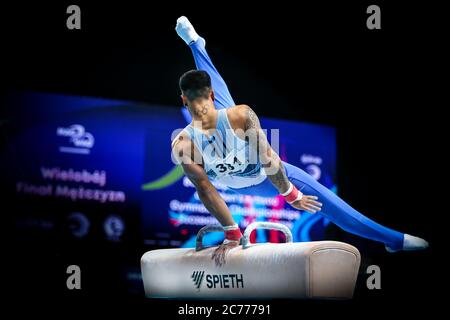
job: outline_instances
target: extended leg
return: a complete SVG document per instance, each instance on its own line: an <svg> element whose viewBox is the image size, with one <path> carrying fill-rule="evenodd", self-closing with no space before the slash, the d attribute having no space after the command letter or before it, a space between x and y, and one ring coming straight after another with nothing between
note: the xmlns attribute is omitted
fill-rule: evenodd
<svg viewBox="0 0 450 320"><path fill-rule="evenodd" d="M215 99L214 103L217 109L229 108L235 105L227 86L225 82L213 64L205 48L205 40L198 36L187 18L181 16L177 21L177 25L176 30L180 37L188 44L191 49L197 69L206 71L210 75L213 89L215 94Z"/></svg>
<svg viewBox="0 0 450 320"><path fill-rule="evenodd" d="M322 185L304 171L294 166L284 163L289 180L295 184L297 188L305 194L317 196L323 205L320 213L337 225L346 231L360 236L366 238L384 243L388 249L393 251L402 250L415 250L427 248L428 244L425 240L405 234L396 231L381 225L363 215L349 205L330 190Z"/></svg>

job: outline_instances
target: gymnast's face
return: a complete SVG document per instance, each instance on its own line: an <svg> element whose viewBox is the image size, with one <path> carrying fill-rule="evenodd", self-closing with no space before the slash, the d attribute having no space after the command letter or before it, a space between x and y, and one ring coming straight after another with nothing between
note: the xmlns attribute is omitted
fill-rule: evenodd
<svg viewBox="0 0 450 320"><path fill-rule="evenodd" d="M187 108L191 111L196 110L198 107L203 106L206 104L211 105L213 105L214 99L215 101L214 91L211 89L208 95L209 96L201 96L191 100L188 97L188 96L183 93L181 94L181 98L184 106L189 107Z"/></svg>

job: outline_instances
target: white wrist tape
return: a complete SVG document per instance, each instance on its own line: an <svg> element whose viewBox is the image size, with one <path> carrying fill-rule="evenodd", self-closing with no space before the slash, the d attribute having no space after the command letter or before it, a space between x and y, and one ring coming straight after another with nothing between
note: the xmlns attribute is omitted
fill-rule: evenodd
<svg viewBox="0 0 450 320"><path fill-rule="evenodd" d="M302 199L303 195L291 182L290 185L287 191L284 193L282 195L288 203L292 204L293 203Z"/></svg>
<svg viewBox="0 0 450 320"><path fill-rule="evenodd" d="M301 200L303 196L303 193L299 191L298 192L297 198L293 201L291 202L290 203Z"/></svg>
<svg viewBox="0 0 450 320"><path fill-rule="evenodd" d="M290 181L289 183L289 187L288 189L285 193L281 193L282 196L286 196L292 192L294 186L293 185Z"/></svg>
<svg viewBox="0 0 450 320"><path fill-rule="evenodd" d="M227 226L223 226L223 228L225 231L238 229L239 228L238 224L234 224L234 225Z"/></svg>

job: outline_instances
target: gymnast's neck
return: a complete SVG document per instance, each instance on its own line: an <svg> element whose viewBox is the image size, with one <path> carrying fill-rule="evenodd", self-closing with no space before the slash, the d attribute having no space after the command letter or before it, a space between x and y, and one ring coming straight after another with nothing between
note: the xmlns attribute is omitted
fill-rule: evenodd
<svg viewBox="0 0 450 320"><path fill-rule="evenodd" d="M201 103L194 103L188 106L188 110L190 111L192 117L192 121L191 125L199 129L206 130L215 129L217 124L218 112L214 105L212 101L204 101ZM201 123L201 128L199 127Z"/></svg>

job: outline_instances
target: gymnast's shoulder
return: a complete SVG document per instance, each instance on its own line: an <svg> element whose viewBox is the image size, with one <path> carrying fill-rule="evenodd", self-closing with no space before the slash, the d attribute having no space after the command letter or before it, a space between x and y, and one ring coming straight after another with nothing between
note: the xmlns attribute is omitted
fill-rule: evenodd
<svg viewBox="0 0 450 320"><path fill-rule="evenodd" d="M193 144L188 133L184 130L183 130L179 133L178 133L172 141L171 146L172 152L175 154L179 154L184 152L182 151L188 151L192 149Z"/></svg>
<svg viewBox="0 0 450 320"><path fill-rule="evenodd" d="M227 116L230 123L234 130L235 129L245 129L247 120L250 112L254 113L250 106L249 106L245 104L241 104L227 109Z"/></svg>

